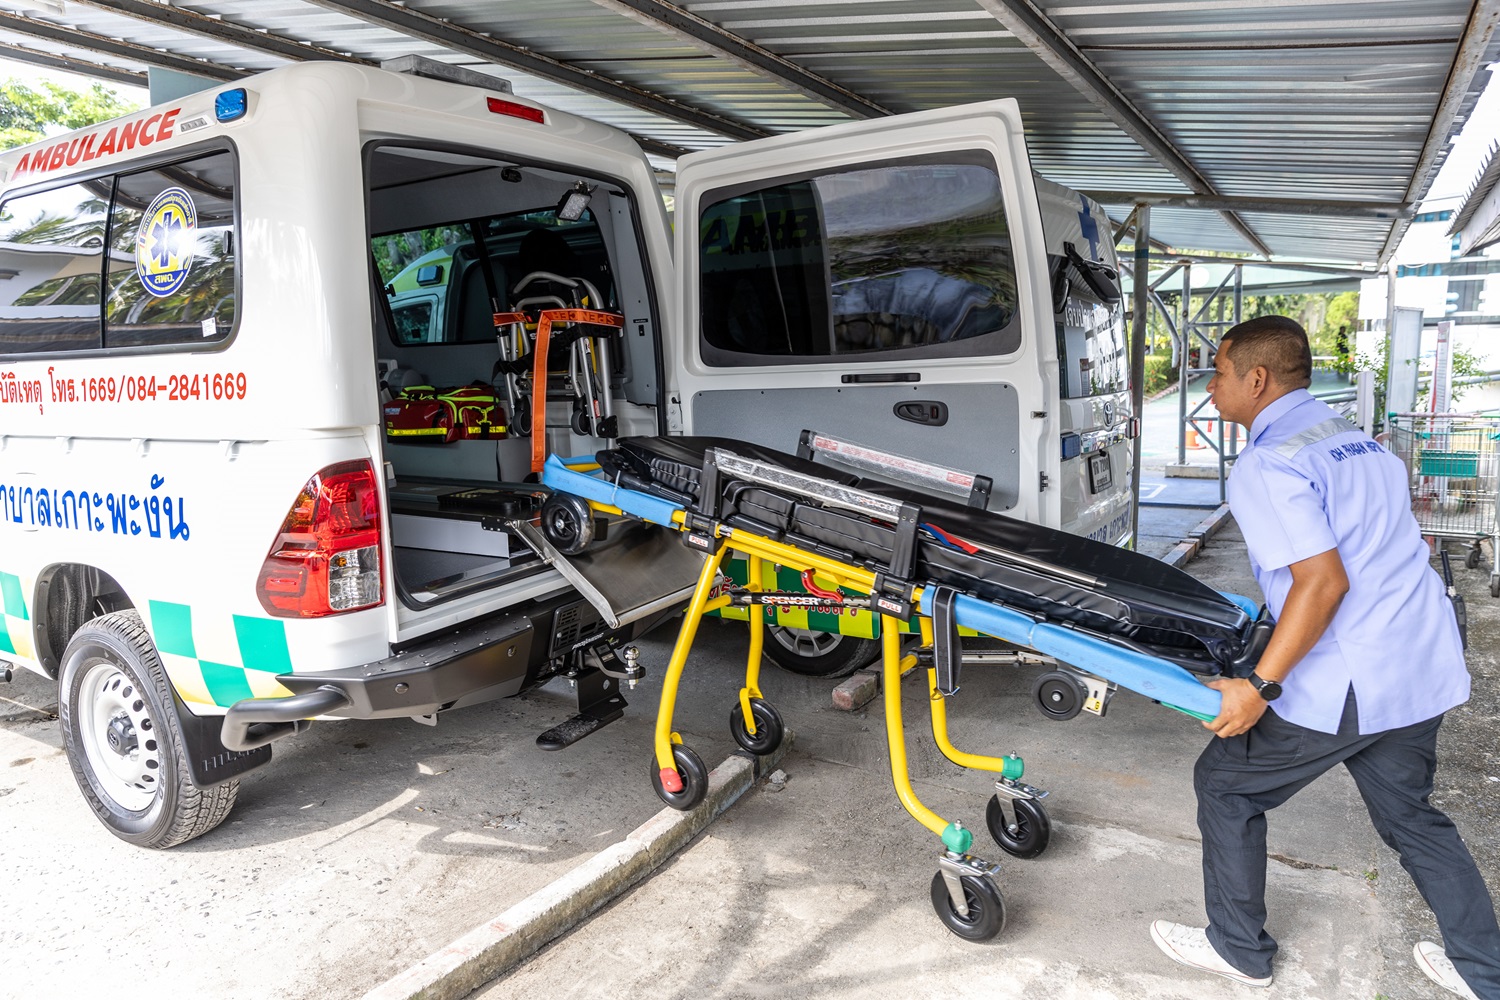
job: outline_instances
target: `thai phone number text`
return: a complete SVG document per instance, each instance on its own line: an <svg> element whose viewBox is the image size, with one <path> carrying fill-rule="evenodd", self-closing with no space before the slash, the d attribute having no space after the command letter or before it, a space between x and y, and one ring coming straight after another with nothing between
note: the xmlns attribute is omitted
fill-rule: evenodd
<svg viewBox="0 0 1500 1000"><path fill-rule="evenodd" d="M68 381L76 383L54 398L56 402L127 402L217 400L242 400L247 396L247 378L244 372L174 374L163 377L152 375L92 377Z"/></svg>

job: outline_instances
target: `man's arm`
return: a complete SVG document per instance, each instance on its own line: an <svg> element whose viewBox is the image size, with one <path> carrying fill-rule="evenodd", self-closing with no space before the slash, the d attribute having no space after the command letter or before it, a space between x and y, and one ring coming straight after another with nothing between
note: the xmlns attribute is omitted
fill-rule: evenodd
<svg viewBox="0 0 1500 1000"><path fill-rule="evenodd" d="M1338 551L1334 548L1290 565L1293 582L1271 639L1255 671L1263 680L1281 682L1323 635L1349 588L1348 578ZM1246 678L1210 680L1209 685L1222 693L1220 716L1202 724L1223 738L1239 735L1255 725L1269 705Z"/></svg>

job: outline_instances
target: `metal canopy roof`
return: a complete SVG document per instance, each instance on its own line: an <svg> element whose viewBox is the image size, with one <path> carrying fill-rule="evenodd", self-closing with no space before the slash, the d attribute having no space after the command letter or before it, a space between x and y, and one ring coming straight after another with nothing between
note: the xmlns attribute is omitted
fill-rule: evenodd
<svg viewBox="0 0 1500 1000"><path fill-rule="evenodd" d="M1123 219L1133 203L1152 203L1151 237L1170 246L1373 264L1389 257L1489 76L1486 65L1500 57L1500 0L893 0L409 0L221 0L167 3L150 0L0 0L0 54L122 82L142 83L148 66L227 80L301 59L383 60L411 53L505 77L518 94L626 129L657 156L847 120L1013 95L1020 102L1035 170L1050 178L1097 195Z"/></svg>
<svg viewBox="0 0 1500 1000"><path fill-rule="evenodd" d="M1500 147L1492 147L1479 174L1453 219L1448 235L1460 237L1460 252L1467 256L1500 241L1500 154Z"/></svg>

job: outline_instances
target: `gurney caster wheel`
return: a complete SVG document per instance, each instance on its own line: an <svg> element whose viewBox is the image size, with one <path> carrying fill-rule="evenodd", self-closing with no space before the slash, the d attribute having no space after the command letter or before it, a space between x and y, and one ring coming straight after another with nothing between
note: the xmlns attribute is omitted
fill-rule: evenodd
<svg viewBox="0 0 1500 1000"><path fill-rule="evenodd" d="M1468 550L1465 557L1465 566L1469 569L1474 569L1478 567L1481 559L1481 554L1480 549L1476 546Z"/></svg>
<svg viewBox="0 0 1500 1000"><path fill-rule="evenodd" d="M938 917L950 931L969 941L985 941L994 938L1004 929L1006 919L1004 902L1000 890L988 876L962 875L960 879L969 912L967 916L960 915L955 908L942 872L934 874L931 886L931 900Z"/></svg>
<svg viewBox="0 0 1500 1000"><path fill-rule="evenodd" d="M776 709L767 702L758 698L752 698L750 703L756 729L754 736L747 732L741 708L738 702L731 708L730 723L731 734L738 745L748 752L760 756L770 754L781 744L784 734L784 723Z"/></svg>
<svg viewBox="0 0 1500 1000"><path fill-rule="evenodd" d="M1038 676L1033 686L1033 698L1043 715L1052 721L1067 721L1078 715L1088 693L1082 682L1071 673L1054 669Z"/></svg>
<svg viewBox="0 0 1500 1000"><path fill-rule="evenodd" d="M1493 598L1500 598L1500 576L1492 576L1490 582L1490 593Z"/></svg>
<svg viewBox="0 0 1500 1000"><path fill-rule="evenodd" d="M1014 799L1012 803L1015 813L1015 830L1010 829L998 796L992 796L988 804L986 818L989 829L998 846L1012 856L1023 859L1037 857L1045 851L1050 839L1050 821L1042 805L1034 799Z"/></svg>
<svg viewBox="0 0 1500 1000"><path fill-rule="evenodd" d="M585 550L594 539L594 524L591 510L586 501L579 497L561 494L552 494L543 504L541 515L541 526L548 540L564 555L575 555Z"/></svg>
<svg viewBox="0 0 1500 1000"><path fill-rule="evenodd" d="M689 748L681 744L673 744L674 763L682 784L681 792L669 792L663 787L660 769L653 754L650 763L650 774L656 795L667 805L680 811L688 811L698 805L705 797L708 785L708 772L700 757Z"/></svg>

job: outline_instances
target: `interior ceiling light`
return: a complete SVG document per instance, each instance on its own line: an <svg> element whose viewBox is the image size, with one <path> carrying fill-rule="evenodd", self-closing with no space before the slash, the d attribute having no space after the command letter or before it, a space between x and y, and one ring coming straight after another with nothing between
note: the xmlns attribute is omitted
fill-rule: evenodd
<svg viewBox="0 0 1500 1000"><path fill-rule="evenodd" d="M60 15L66 12L63 0L16 0L21 7L39 10Z"/></svg>

